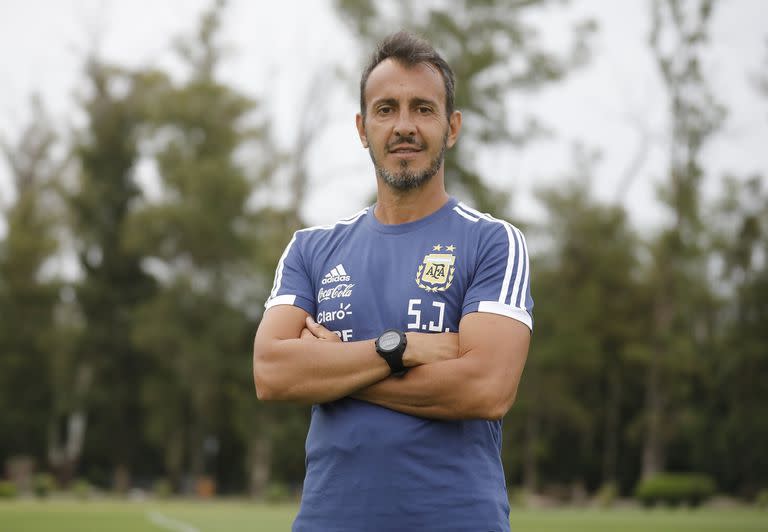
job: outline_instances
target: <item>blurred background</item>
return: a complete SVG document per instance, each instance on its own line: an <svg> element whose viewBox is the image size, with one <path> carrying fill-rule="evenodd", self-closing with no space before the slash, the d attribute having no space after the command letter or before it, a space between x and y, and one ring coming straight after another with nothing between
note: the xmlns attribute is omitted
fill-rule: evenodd
<svg viewBox="0 0 768 532"><path fill-rule="evenodd" d="M252 1L0 1L0 476L3 489L23 491L78 485L108 491L291 497L302 485L309 407L257 403L252 383L251 346L279 256L294 230L348 216L374 200L375 174L354 130L360 69L379 38L404 27L425 36L442 52L457 73L457 107L465 113L462 139L446 156L448 192L484 211L511 221L526 231L530 250L536 327L517 402L504 421L504 462L511 494L526 493L562 502L636 496L644 500L701 499L717 492L742 501L768 500L768 30L762 1L651 0L574 2L530 0L256 2Z"/></svg>

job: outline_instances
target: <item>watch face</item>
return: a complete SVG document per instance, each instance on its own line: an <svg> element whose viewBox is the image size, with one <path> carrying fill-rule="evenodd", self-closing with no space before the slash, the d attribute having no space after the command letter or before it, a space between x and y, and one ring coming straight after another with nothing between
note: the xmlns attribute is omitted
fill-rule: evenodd
<svg viewBox="0 0 768 532"><path fill-rule="evenodd" d="M387 351L391 351L399 345L400 341L400 336L397 332L393 331L388 331L381 335L378 343L381 350Z"/></svg>

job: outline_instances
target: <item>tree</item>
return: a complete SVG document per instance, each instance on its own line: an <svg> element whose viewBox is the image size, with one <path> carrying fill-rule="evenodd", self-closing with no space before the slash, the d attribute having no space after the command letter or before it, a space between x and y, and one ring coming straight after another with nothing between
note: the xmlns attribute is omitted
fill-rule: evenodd
<svg viewBox="0 0 768 532"><path fill-rule="evenodd" d="M46 428L52 401L52 380L50 358L55 325L54 309L59 298L60 281L44 270L59 248L56 232L59 211L53 187L65 168L67 162L56 154L59 139L40 100L35 97L32 108L33 116L15 143L0 138L0 147L10 169L17 200L5 207L7 230L4 241L0 241L0 367L0 406L3 412L0 428L3 437L0 446L0 456L8 456L15 453L32 455L39 458L45 456Z"/></svg>
<svg viewBox="0 0 768 532"><path fill-rule="evenodd" d="M717 224L713 223L713 254L722 266L713 281L720 299L714 348L708 362L701 403L701 420L695 434L697 445L693 447L693 459L699 468L716 475L722 487L750 496L762 488L768 471L768 463L761 451L768 443L768 424L763 414L768 406L762 383L768 373L768 331L765 326L768 321L768 242L768 191L763 176L755 175L745 180L732 177L726 178L723 195L710 211ZM711 426L715 418L719 429L712 435Z"/></svg>
<svg viewBox="0 0 768 532"><path fill-rule="evenodd" d="M536 29L525 20L525 15L546 4L546 0L506 2L464 0L457 2L415 3L404 1L388 4L377 3L370 0L337 0L336 5L343 18L362 42L365 50L371 50L376 42L395 29L403 28L425 36L435 45L455 71L457 83L455 105L464 115L462 139L454 148L446 153L446 179L449 190L458 195L470 198L477 208L501 216L506 214L509 196L505 190L491 186L477 171L475 155L482 150L507 149L511 146L522 146L542 133L543 128L535 118L529 117L522 128L514 128L510 122L508 103L513 94L537 89L562 79L573 69L584 64L588 58L588 37L595 28L589 20L574 27L574 41L569 50L561 54L546 51L539 42Z"/></svg>
<svg viewBox="0 0 768 532"><path fill-rule="evenodd" d="M646 306L638 281L639 261L636 255L638 239L631 229L625 211L620 207L599 204L592 196L590 182L593 160L582 152L577 154L575 172L564 185L539 190L538 195L548 212L547 223L533 227L530 234L546 244L546 251L537 254L532 282L538 299L544 302L535 313L535 335L514 415L506 421L508 440L522 442L522 477L527 490L538 490L542 471L549 482L585 482L591 487L608 482L618 482L620 473L627 474L622 453L623 413L631 405L632 371L631 351L642 337L642 308ZM515 464L514 456L508 454L505 461Z"/></svg>
<svg viewBox="0 0 768 532"><path fill-rule="evenodd" d="M140 189L135 179L135 166L138 160L138 146L145 82L92 56L86 61L87 93L81 103L89 123L77 133L74 143L74 154L79 167L76 186L69 196L70 216L74 241L82 276L76 287L77 303L85 322L72 362L72 374L78 376L64 393L68 405L59 415L80 420L77 425L84 434L91 419L92 437L83 441L103 444L93 449L92 458L112 465L116 484L119 489L127 488L130 465L141 463L140 453L144 448L140 433L134 428L141 424L141 406L135 395L146 369L143 353L135 348L130 336L136 307L152 294L154 282L142 269L141 255L125 246L126 223L132 208L140 198Z"/></svg>
<svg viewBox="0 0 768 532"><path fill-rule="evenodd" d="M761 383L768 374L768 331L765 326L768 320L768 192L764 175L755 174L745 178L727 176L724 180L723 193L708 211L710 220L709 228L711 264L719 265L711 279L718 299L714 344L703 383L702 405L693 456L698 469L715 474L721 488L751 496L763 487L764 479L768 477L768 464L760 450L768 446L768 425L763 414L768 407ZM768 68L755 78L757 92L768 100ZM714 419L718 420L718 430L712 435L711 428ZM768 67L768 53L763 62Z"/></svg>
<svg viewBox="0 0 768 532"><path fill-rule="evenodd" d="M694 371L706 334L706 315L701 311L710 307L703 250L703 237L700 202L700 185L705 173L700 160L703 147L722 122L723 110L714 99L701 72L701 57L707 42L707 28L711 17L713 2L709 0L687 3L676 0L656 0L653 4L650 42L668 97L671 126L668 178L661 188L661 198L671 211L672 223L651 244L652 264L648 280L650 289L654 296L645 396L642 471L644 478L665 469L665 448L680 423L673 422L673 416L686 410L672 405L686 405L685 396L688 392L678 384L685 381L679 378Z"/></svg>
<svg viewBox="0 0 768 532"><path fill-rule="evenodd" d="M229 468L248 460L229 456L227 466L218 465L215 449L236 446L235 440L242 439L246 456L269 460L259 449L269 440L269 428L259 422L248 349L271 282L275 262L296 219L294 214L265 203L272 185L269 179L280 160L271 142L268 124L258 103L219 81L216 72L224 53L219 41L224 2L216 2L202 17L196 35L176 41L189 76L179 84L169 80L146 111L151 131L147 144L157 165L163 197L142 204L132 215L128 240L132 249L146 257L145 262L162 288L139 308L132 334L133 341L150 355L154 370L143 383L142 394L148 413L148 437L163 450L166 470L178 487L184 477L214 476L221 467Z"/></svg>

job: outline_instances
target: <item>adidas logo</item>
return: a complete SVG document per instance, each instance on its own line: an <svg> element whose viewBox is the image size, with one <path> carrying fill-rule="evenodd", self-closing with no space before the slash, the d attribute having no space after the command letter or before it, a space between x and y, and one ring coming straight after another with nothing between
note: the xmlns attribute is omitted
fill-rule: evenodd
<svg viewBox="0 0 768 532"><path fill-rule="evenodd" d="M339 264L326 274L322 280L323 285L331 283L340 282L345 282L350 281L350 277L345 270L342 264Z"/></svg>

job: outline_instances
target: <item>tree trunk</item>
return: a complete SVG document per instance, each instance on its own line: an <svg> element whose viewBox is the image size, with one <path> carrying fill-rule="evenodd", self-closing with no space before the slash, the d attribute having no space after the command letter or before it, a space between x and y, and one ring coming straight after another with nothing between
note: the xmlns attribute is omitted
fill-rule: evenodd
<svg viewBox="0 0 768 532"><path fill-rule="evenodd" d="M523 474L523 483L526 490L532 493L536 492L538 486L537 457L538 435L538 421L532 409L528 414L526 419L525 436Z"/></svg>
<svg viewBox="0 0 768 532"><path fill-rule="evenodd" d="M249 488L250 494L254 497L263 497L270 479L271 469L272 442L264 436L258 436L252 439L249 455L250 477Z"/></svg>
<svg viewBox="0 0 768 532"><path fill-rule="evenodd" d="M666 349L664 338L668 337L674 311L670 298L670 294L675 293L667 288L658 295L654 310L654 332L655 338L647 375L645 404L646 426L642 457L642 479L664 470L664 439L663 434L664 412L663 359ZM668 283L662 283L663 287Z"/></svg>
<svg viewBox="0 0 768 532"><path fill-rule="evenodd" d="M661 426L662 422L662 407L659 360L661 354L656 351L652 357L646 384L646 427L642 458L642 478L646 478L663 470Z"/></svg>
<svg viewBox="0 0 768 532"><path fill-rule="evenodd" d="M129 467L125 464L118 464L113 468L112 483L112 488L115 493L122 494L126 494L129 490L131 486L131 475Z"/></svg>
<svg viewBox="0 0 768 532"><path fill-rule="evenodd" d="M75 474L83 446L87 423L87 416L83 410L76 410L65 416L63 431L61 430L60 419L53 420L49 430L48 460L59 485L64 487L69 485Z"/></svg>
<svg viewBox="0 0 768 532"><path fill-rule="evenodd" d="M621 398L621 374L619 368L613 364L608 373L608 384L604 433L603 467L602 478L603 483L615 483L617 479L617 469L620 425L619 421Z"/></svg>
<svg viewBox="0 0 768 532"><path fill-rule="evenodd" d="M75 475L78 462L82 452L87 426L87 414L84 406L86 397L89 391L92 379L92 373L91 368L85 365L81 365L76 372L73 389L74 403L80 405L63 414L55 414L49 426L48 447L48 457L49 463L60 486L67 486Z"/></svg>

